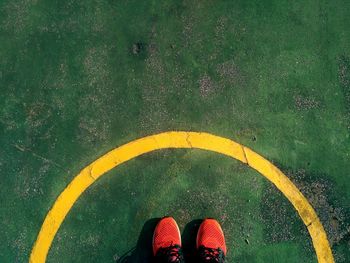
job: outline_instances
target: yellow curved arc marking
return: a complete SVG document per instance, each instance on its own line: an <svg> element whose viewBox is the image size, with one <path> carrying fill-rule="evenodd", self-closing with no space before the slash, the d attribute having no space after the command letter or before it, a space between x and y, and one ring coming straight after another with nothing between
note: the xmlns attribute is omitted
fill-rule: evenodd
<svg viewBox="0 0 350 263"><path fill-rule="evenodd" d="M172 131L146 137L131 142L121 146L109 152L86 167L80 172L64 190L57 199L45 219L31 253L29 263L44 263L53 240L61 224L72 207L75 202L83 192L101 176L113 168L133 158L152 151L168 148L194 148L212 151L226 155L245 163L260 173L273 183L287 198L295 208L309 231L317 257L319 263L333 263L334 261L331 249L325 232L323 226L314 210L307 200L293 183L276 167L270 162L250 149L231 140L206 133L190 132L178 132Z"/></svg>

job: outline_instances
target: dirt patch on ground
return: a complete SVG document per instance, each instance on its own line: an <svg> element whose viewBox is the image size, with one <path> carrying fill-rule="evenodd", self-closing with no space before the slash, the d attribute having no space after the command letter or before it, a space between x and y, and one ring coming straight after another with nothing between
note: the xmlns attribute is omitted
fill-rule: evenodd
<svg viewBox="0 0 350 263"><path fill-rule="evenodd" d="M140 125L143 130L149 130L157 131L161 129L165 123L173 119L169 114L168 103L165 99L168 95L172 85L176 86L176 91L180 92L183 86L183 76L173 73L179 71L177 67L172 68L172 72L169 72L166 63L163 59L156 42L157 30L157 26L153 25L150 31L150 38L149 43L147 46L147 55L145 55L145 67L144 80L142 81L138 79L133 80L135 85L139 86L141 89L141 100L143 105L140 111ZM172 90L173 94L175 94L175 90ZM174 85L170 82L176 83Z"/></svg>
<svg viewBox="0 0 350 263"><path fill-rule="evenodd" d="M223 17L218 18L217 23L216 21L215 32L215 36L217 40L218 41L223 42L223 41L227 35L228 19L228 18L223 16Z"/></svg>
<svg viewBox="0 0 350 263"><path fill-rule="evenodd" d="M83 62L85 77L87 84L85 92L81 94L79 100L78 111L80 112L78 125L79 129L78 138L82 145L89 146L106 140L110 134L111 126L111 117L113 112L115 112L113 99L115 96L115 89L108 89L112 84L112 80L109 61L109 52L110 50L108 46L102 46L100 47L94 47L88 50L84 59Z"/></svg>
<svg viewBox="0 0 350 263"><path fill-rule="evenodd" d="M46 103L42 103L38 102L39 103L34 103L26 107L26 122L31 128L36 129L43 125L44 123L48 121L52 114L52 111L50 107Z"/></svg>
<svg viewBox="0 0 350 263"><path fill-rule="evenodd" d="M347 127L350 132L350 57L345 56L341 56L339 60L339 72L338 72L341 89L343 93L345 107L346 109L346 115Z"/></svg>
<svg viewBox="0 0 350 263"><path fill-rule="evenodd" d="M17 180L16 183L14 190L15 188L15 193L23 200L29 199L37 196L41 196L44 194L43 185L43 180L45 176L48 172L51 166L51 164L47 162L43 162L43 164L40 168L37 174L39 175L35 176L31 176L33 175L28 171L28 167L24 167L24 168L18 171L18 175L21 180Z"/></svg>
<svg viewBox="0 0 350 263"><path fill-rule="evenodd" d="M24 259L23 255L27 255L29 253L29 249L30 249L27 245L28 239L30 239L29 231L28 228L24 228L20 230L22 231L18 231L18 233L10 245L13 250L17 252L16 255L16 261L14 262L22 262L28 259ZM9 225L11 224L10 222Z"/></svg>
<svg viewBox="0 0 350 263"><path fill-rule="evenodd" d="M35 0L18 0L16 1L9 1L8 4L2 9L5 11L5 15L3 19L0 27L11 32L19 33L25 31L26 27L30 25L30 8L36 4L38 2Z"/></svg>
<svg viewBox="0 0 350 263"><path fill-rule="evenodd" d="M184 15L181 17L181 21L183 26L182 31L182 36L183 40L182 42L185 48L191 47L194 43L195 41L196 43L194 44L198 45L200 40L195 38L194 35L194 33L198 33L195 31L195 26L198 22L198 18L196 16L194 11L192 11L191 14Z"/></svg>
<svg viewBox="0 0 350 263"><path fill-rule="evenodd" d="M347 219L350 213L333 202L332 197L334 194L332 189L336 189L331 182L309 174L308 175L304 169L300 169L295 171L291 170L286 171L287 176L292 180L309 201L318 215L327 233L331 246L334 246L343 243L349 244L350 238L350 223ZM285 241L298 240L309 235L307 230L301 221L298 215L289 202L287 202L280 192L272 184L267 184L262 199L262 212L265 225L264 235L267 242L276 243ZM345 255L339 253L335 255L337 262L344 262ZM310 238L307 247L307 252L314 253ZM326 175L321 178L329 178Z"/></svg>
<svg viewBox="0 0 350 263"><path fill-rule="evenodd" d="M220 77L222 82L226 82L231 85L239 84L239 85L243 84L243 75L236 64L235 64L233 60L230 60L220 64L216 67L216 71L219 76Z"/></svg>
<svg viewBox="0 0 350 263"><path fill-rule="evenodd" d="M55 118L54 113L52 108L49 104L38 101L33 103L28 104L24 104L25 120L25 130L28 135L25 141L21 142L21 144L23 143L27 146L31 148L39 143L39 141L43 141L51 139L52 135L52 131L56 125L52 120Z"/></svg>
<svg viewBox="0 0 350 263"><path fill-rule="evenodd" d="M141 94L144 106L142 107L146 110L141 111L141 126L143 130L148 130L153 128L158 129L162 126L162 122L168 119L168 111L166 103L164 100L164 98L167 92L166 76L167 74L164 68L164 63L160 58L158 52L154 51L146 60L146 66L147 80L139 83L139 86L142 87Z"/></svg>
<svg viewBox="0 0 350 263"><path fill-rule="evenodd" d="M314 175L307 174L304 168L296 171L292 171L288 173L289 177L294 181L297 186L309 201L318 215L326 231L330 245L334 248L338 245L344 245L350 248L350 223L348 219L350 216L350 210L340 207L344 204L337 204L337 200L333 200L335 195L334 190L332 190L337 188L331 182L324 179L310 179ZM333 249L335 260L337 262L349 262L345 259L349 256L343 251L335 250ZM329 178L329 176L324 176L321 178Z"/></svg>
<svg viewBox="0 0 350 263"><path fill-rule="evenodd" d="M23 110L24 106L20 101L18 97L13 93L11 93L6 96L6 100L2 106L1 110L0 111L0 122L3 126L4 124L5 131L12 131L18 129L22 126L22 123L19 123L16 119Z"/></svg>
<svg viewBox="0 0 350 263"><path fill-rule="evenodd" d="M338 244L341 242L345 241L347 237L350 233L350 222L347 222L346 218L346 214L350 214L350 211L346 211L345 209L338 207L332 199L330 198L335 195L332 193L332 189L336 189L331 182L323 179L317 179L309 180L312 176L306 173L305 169L301 169L296 171L289 171L288 175L296 184L301 191L306 197L312 205L316 211L321 220L326 231L331 245ZM330 178L325 176L322 178Z"/></svg>
<svg viewBox="0 0 350 263"><path fill-rule="evenodd" d="M281 193L276 189L276 187L269 183L266 183L262 198L262 204L261 209L263 221L265 226L264 233L264 238L267 243L276 243L288 241L294 241L299 239L303 236L307 236L307 229L303 226L296 213L290 204L285 199ZM310 252L311 250L311 244L308 245Z"/></svg>
<svg viewBox="0 0 350 263"><path fill-rule="evenodd" d="M90 145L95 144L99 142L107 140L109 128L109 121L107 120L96 121L94 118L85 117L81 117L79 121L79 135L78 137L80 141L86 143Z"/></svg>
<svg viewBox="0 0 350 263"><path fill-rule="evenodd" d="M211 78L206 74L200 78L198 82L199 86L200 96L203 98L205 98L215 93L215 84Z"/></svg>
<svg viewBox="0 0 350 263"><path fill-rule="evenodd" d="M294 97L294 104L297 110L301 111L303 110L307 110L316 109L320 107L321 102L315 99L316 98L309 97L305 97L301 95L297 95L295 96Z"/></svg>
<svg viewBox="0 0 350 263"><path fill-rule="evenodd" d="M99 86L108 84L109 78L109 69L108 65L109 49L107 46L103 46L99 47L94 47L87 50L87 53L83 62L84 71L88 80L88 86L94 86L98 85Z"/></svg>

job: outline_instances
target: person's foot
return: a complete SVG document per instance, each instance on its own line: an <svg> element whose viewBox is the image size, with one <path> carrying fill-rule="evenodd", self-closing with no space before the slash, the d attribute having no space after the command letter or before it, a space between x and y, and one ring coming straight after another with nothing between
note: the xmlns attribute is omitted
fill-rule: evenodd
<svg viewBox="0 0 350 263"><path fill-rule="evenodd" d="M180 263L184 262L181 245L181 236L178 225L175 220L171 217L163 217L158 223L154 231L153 240L153 253L157 262L176 263Z"/></svg>
<svg viewBox="0 0 350 263"><path fill-rule="evenodd" d="M225 262L225 258L227 250L223 231L219 223L214 219L210 219L208 218L203 221L200 226L198 231L196 245L200 262L208 262L221 263Z"/></svg>

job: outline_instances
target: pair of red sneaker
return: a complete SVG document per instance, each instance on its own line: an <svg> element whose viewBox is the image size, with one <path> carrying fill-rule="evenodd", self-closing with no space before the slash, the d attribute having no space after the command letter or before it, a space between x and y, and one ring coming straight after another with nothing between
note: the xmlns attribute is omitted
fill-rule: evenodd
<svg viewBox="0 0 350 263"><path fill-rule="evenodd" d="M171 217L163 217L158 223L154 231L153 240L153 253L158 262L175 263L180 263L184 262L181 245L181 236L179 228L175 220ZM204 263L207 262L223 263L225 259L227 249L225 241L224 234L220 225L215 219L208 218L202 221L197 234L196 243L198 262Z"/></svg>

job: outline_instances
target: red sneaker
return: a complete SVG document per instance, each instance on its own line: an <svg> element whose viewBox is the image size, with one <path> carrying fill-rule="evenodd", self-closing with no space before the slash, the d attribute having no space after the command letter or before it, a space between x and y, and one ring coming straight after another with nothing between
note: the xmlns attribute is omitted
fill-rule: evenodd
<svg viewBox="0 0 350 263"><path fill-rule="evenodd" d="M222 229L219 223L214 219L207 218L203 221L200 226L198 231L197 238L196 246L198 251L198 255L201 262L213 262L224 263L227 250L224 234Z"/></svg>
<svg viewBox="0 0 350 263"><path fill-rule="evenodd" d="M158 223L154 231L153 240L153 253L156 258L158 262L172 262L177 263L184 262L181 246L181 236L179 228L175 220L171 217L163 217Z"/></svg>

